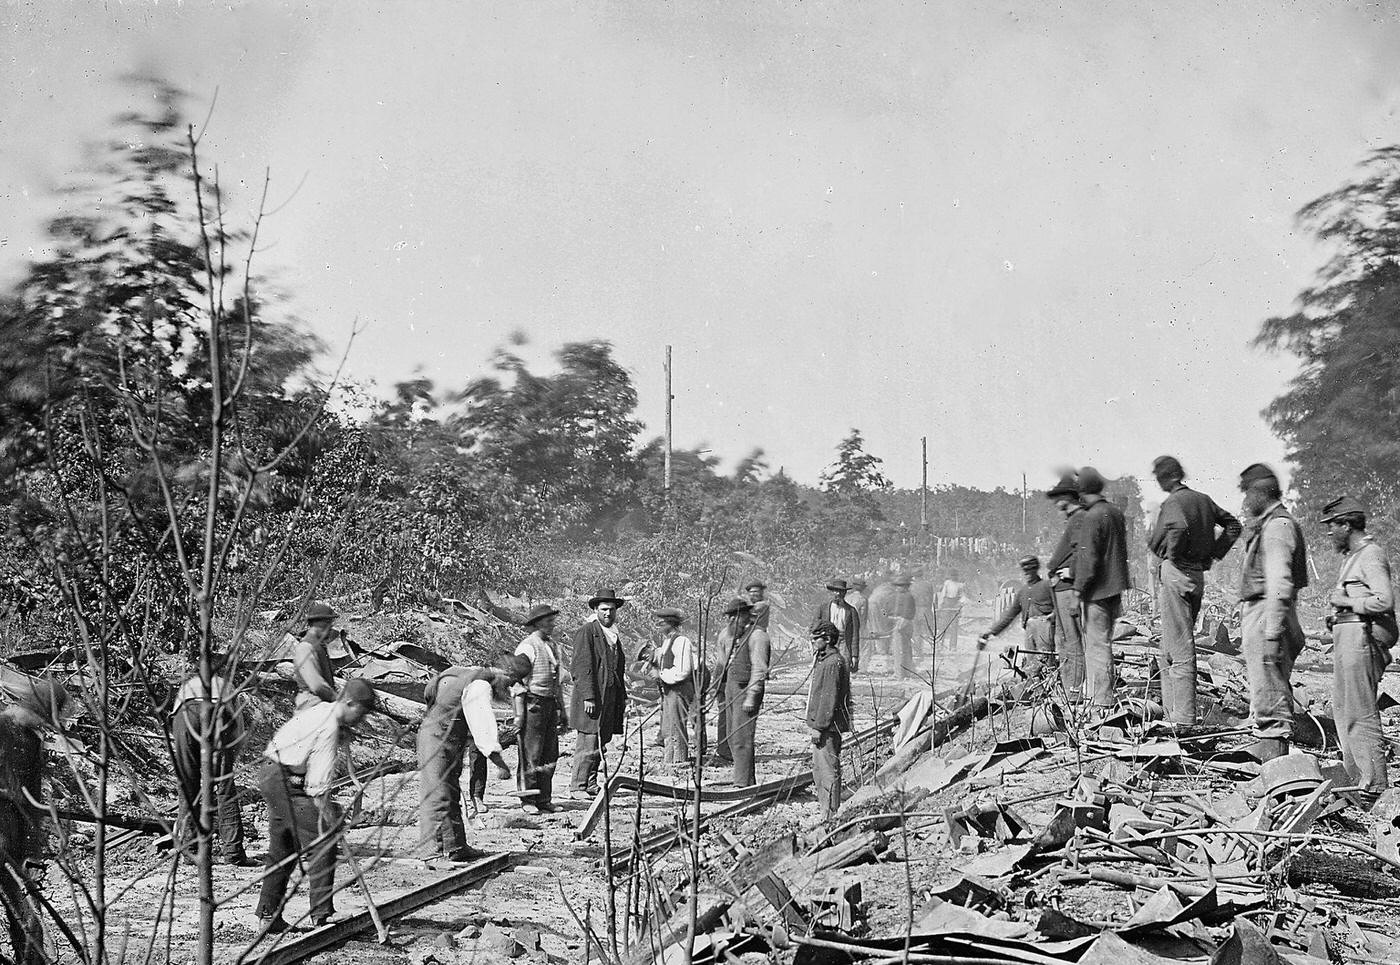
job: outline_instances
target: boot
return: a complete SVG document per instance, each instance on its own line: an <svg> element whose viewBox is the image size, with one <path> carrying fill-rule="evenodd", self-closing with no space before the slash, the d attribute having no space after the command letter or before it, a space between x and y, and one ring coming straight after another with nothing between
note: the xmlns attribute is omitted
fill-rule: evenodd
<svg viewBox="0 0 1400 965"><path fill-rule="evenodd" d="M1288 754L1290 749L1289 740L1278 738L1261 738L1253 745L1247 749L1248 753L1261 763L1263 763Z"/></svg>

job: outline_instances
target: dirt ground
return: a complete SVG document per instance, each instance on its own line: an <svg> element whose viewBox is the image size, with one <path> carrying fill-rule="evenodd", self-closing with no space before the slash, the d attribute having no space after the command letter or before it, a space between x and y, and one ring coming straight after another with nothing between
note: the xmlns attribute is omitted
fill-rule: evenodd
<svg viewBox="0 0 1400 965"><path fill-rule="evenodd" d="M484 851L511 853L512 868L391 923L388 944L376 944L373 932L314 959L383 963L490 961L499 959L498 933L526 926L539 931L540 949L525 956L536 961L583 961L586 953L579 918L587 918L599 935L605 934L607 890L603 873L604 827L582 842L574 836L588 802L563 800L558 814L530 816L520 810L513 782L491 778L488 790L489 812L469 822L471 844ZM861 882L868 935L903 934L933 884L988 857L975 857L948 847L940 817L943 809L978 797L1010 804L1034 828L1042 828L1076 781L1076 770L1093 775L1104 762L1081 763L1066 742L1052 740L1043 755L1031 764L987 780L958 783L923 800L901 828L889 831L890 847L878 863L818 874L796 862L782 868L785 881L800 904L854 874ZM416 837L417 777L410 769L373 781L365 796L362 823L346 835L371 891L381 901L443 875L411 857ZM758 781L803 773L811 764L804 719L806 667L805 642L778 639L795 650L771 681L758 732ZM710 827L705 853L718 855L717 831L725 830L753 850L790 833L801 842L816 837L817 804L804 790L755 814ZM221 960L260 955L268 943L249 949L257 928L253 913L259 869L218 868L218 892L227 899L217 921ZM930 681L889 676L887 658L877 655L854 681L857 731L889 716ZM169 863L139 873L152 856L134 847L118 857L116 880L132 879L130 901L132 942L150 933L152 915L166 889ZM1125 921L1135 911L1129 892L1089 882L1056 897L1056 906L1086 923L1105 926ZM610 748L609 770L636 773L638 756L646 757L645 774L658 780L672 780L674 771L661 763L650 708L636 707L629 716L629 740ZM938 751L946 759L988 750L997 742L1028 735L1028 715L1024 709L980 721ZM960 649L940 652L937 685L943 691L965 677L975 637L991 620L990 606L974 605L964 617ZM184 961L195 932L192 869L184 867L174 907L163 912L173 922L169 961ZM389 746L393 735L382 730L355 752L361 766L388 761L411 765L412 732L406 732L396 749ZM639 800L629 791L614 796L609 830L613 849L627 848L633 839ZM848 795L890 756L887 736L844 760ZM676 826L683 814L679 803L646 795L640 802L641 833ZM344 916L365 909L365 899L344 859L337 871L337 911ZM1202 788L1223 794L1231 782L1176 774L1161 778L1160 789ZM265 819L260 803L245 807L252 856L262 857ZM675 856L650 869L667 889L683 882L684 868ZM564 735L555 794L566 791L572 764L572 734ZM1364 912L1390 934L1400 934L1395 910L1366 906ZM1326 690L1328 676L1305 667L1298 677L1308 689ZM704 786L720 790L730 784L727 770L707 768ZM305 888L297 888L289 905L289 921L306 913ZM1044 901L1031 887L1016 896L1020 901ZM1014 630L1002 639L1010 647L1017 642ZM775 917L771 909L758 907L754 914ZM725 805L706 803L707 814ZM1003 845L987 842L993 856ZM989 666L1004 666L993 654Z"/></svg>

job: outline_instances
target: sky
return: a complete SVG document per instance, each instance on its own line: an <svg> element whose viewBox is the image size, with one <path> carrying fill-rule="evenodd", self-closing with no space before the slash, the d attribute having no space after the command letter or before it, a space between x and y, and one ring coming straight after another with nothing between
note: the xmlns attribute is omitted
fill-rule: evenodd
<svg viewBox="0 0 1400 965"><path fill-rule="evenodd" d="M1284 388L1294 366L1249 347L1262 319L1288 311L1326 253L1293 222L1301 205L1346 181L1371 149L1400 140L1400 8L1384 2L878 2L388 3L0 2L0 281L12 281L43 248L43 223L58 210L52 190L80 170L83 144L102 136L134 95L116 79L129 70L154 71L191 92L198 117L218 92L202 153L218 163L233 206L250 215L266 170L274 206L260 263L294 297L297 310L338 353L359 321L346 373L387 387L419 370L449 387L465 384L518 329L541 366L564 341L607 338L637 384L648 437L663 428L665 345L674 347L675 444L709 448L729 465L756 446L798 480L813 483L850 427L859 428L897 486L920 484L920 437L929 437L929 483L1045 488L1065 463L1148 477L1154 456L1175 453L1198 486L1237 506L1233 482L1243 465L1284 457L1259 412Z"/></svg>

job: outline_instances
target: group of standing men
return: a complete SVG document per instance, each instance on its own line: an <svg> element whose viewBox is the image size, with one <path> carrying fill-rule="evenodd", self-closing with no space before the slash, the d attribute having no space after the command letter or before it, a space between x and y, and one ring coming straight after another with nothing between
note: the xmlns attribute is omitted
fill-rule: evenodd
<svg viewBox="0 0 1400 965"><path fill-rule="evenodd" d="M1153 462L1153 474L1166 496L1146 542L1158 565L1157 602L1161 620L1160 661L1164 715L1172 726L1189 727L1197 723L1197 658L1195 628L1203 603L1205 573L1243 537L1240 586L1241 631L1255 737L1254 755L1264 762L1289 752L1295 706L1290 674L1306 642L1297 614L1298 593L1310 583L1303 529L1283 504L1280 482L1270 466L1255 463L1240 473L1243 523L1207 496L1188 487L1180 460L1164 455ZM1022 559L1026 580L1013 605L981 639L980 647L1021 615L1031 658L1055 659L1067 696L1101 711L1113 705L1116 680L1111 639L1129 581L1125 517L1103 494L1104 478L1090 466L1064 476L1047 493L1066 519L1064 532L1048 563L1049 580L1041 579L1038 557ZM1329 598L1333 664L1333 710L1346 769L1364 797L1374 800L1387 786L1386 743L1379 724L1378 687L1397 637L1394 593L1386 551L1366 532L1366 512L1356 500L1344 495L1327 503L1320 520L1343 561L1337 585Z"/></svg>

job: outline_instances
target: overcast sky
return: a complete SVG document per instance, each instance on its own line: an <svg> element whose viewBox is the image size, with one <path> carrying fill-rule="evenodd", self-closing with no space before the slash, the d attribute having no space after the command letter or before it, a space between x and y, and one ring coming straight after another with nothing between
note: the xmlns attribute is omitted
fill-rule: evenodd
<svg viewBox="0 0 1400 965"><path fill-rule="evenodd" d="M304 186L264 230L273 246L264 259L324 339L341 345L357 316L367 327L350 356L350 374L388 385L416 369L455 386L474 376L513 329L528 331L541 354L568 339L609 338L636 380L650 431L662 428L662 347L674 345L677 445L708 445L729 462L758 445L797 478L812 483L849 427L860 427L898 486L919 484L919 436L930 437L930 482L1045 487L1052 467L1069 461L1145 476L1154 455L1175 452L1201 486L1234 506L1233 477L1244 464L1283 455L1258 414L1291 374L1291 365L1247 347L1262 318L1288 310L1323 254L1292 222L1299 206L1344 181L1370 149L1400 140L1400 7L1386 2L912 3L653 2L572 4L447 2L359 3L0 3L0 277L13 281L55 207L49 189L74 171L83 142L101 134L130 92L114 81L124 69L156 70L206 103L219 90L204 153L219 162L236 204L251 208L264 167L272 168L274 200Z"/></svg>

